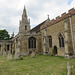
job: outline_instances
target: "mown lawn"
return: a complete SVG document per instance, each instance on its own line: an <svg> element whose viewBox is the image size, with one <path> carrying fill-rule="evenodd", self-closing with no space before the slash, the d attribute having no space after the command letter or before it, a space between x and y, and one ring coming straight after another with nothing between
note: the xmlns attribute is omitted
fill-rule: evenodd
<svg viewBox="0 0 75 75"><path fill-rule="evenodd" d="M26 57L25 56L23 60L14 60L14 59L11 61L7 61L7 57L0 56L0 75L67 75L67 62L69 61L71 65L75 66L75 59L64 59L63 57L59 57L44 55L41 55L37 56L34 58L29 57L31 56ZM75 75L74 72L75 72L75 68L73 69L72 70L74 75Z"/></svg>

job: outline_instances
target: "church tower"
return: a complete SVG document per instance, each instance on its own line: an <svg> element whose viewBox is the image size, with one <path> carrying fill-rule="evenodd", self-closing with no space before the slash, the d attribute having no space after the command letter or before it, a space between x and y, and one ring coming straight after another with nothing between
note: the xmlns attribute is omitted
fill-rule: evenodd
<svg viewBox="0 0 75 75"><path fill-rule="evenodd" d="M24 7L22 16L22 20L20 21L19 32L21 34L23 34L30 30L30 18L28 21L27 16L27 14L25 6Z"/></svg>

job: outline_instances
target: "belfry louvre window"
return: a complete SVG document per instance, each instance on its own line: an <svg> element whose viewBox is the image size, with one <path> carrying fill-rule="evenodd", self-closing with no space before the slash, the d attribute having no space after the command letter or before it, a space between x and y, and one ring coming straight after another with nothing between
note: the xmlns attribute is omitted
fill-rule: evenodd
<svg viewBox="0 0 75 75"><path fill-rule="evenodd" d="M27 26L25 26L25 30L27 30Z"/></svg>
<svg viewBox="0 0 75 75"><path fill-rule="evenodd" d="M36 38L32 37L30 37L28 41L29 45L29 49L32 48L36 48Z"/></svg>
<svg viewBox="0 0 75 75"><path fill-rule="evenodd" d="M52 45L52 36L49 36L49 46L51 49Z"/></svg>
<svg viewBox="0 0 75 75"><path fill-rule="evenodd" d="M64 47L64 39L62 35L60 33L59 38L59 47Z"/></svg>

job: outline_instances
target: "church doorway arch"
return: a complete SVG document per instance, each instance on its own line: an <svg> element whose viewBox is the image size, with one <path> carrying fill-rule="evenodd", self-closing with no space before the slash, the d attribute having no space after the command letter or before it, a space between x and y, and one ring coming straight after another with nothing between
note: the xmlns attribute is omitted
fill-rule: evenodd
<svg viewBox="0 0 75 75"><path fill-rule="evenodd" d="M57 51L57 46L54 46L54 54L55 56L58 52Z"/></svg>

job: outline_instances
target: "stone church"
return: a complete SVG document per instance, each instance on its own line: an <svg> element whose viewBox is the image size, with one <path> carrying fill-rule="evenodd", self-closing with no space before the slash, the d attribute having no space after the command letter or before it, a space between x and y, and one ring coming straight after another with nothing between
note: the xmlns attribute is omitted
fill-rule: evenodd
<svg viewBox="0 0 75 75"><path fill-rule="evenodd" d="M71 56L75 54L75 9L73 8L68 11L68 13L66 13L66 12L61 15L62 16L57 16L56 19L54 19L50 20L48 15L48 19L47 19L32 29L31 30L30 23L30 19L28 19L27 12L26 13L26 8L24 7L22 16L22 20L20 20L19 27L19 32L13 39L9 40L0 40L0 54L3 54L5 51L8 55L8 52L11 52L13 54L20 54L22 53L24 55L28 55L32 53L32 51L35 51L36 54L48 54L52 55L53 53L53 55L64 56L66 57Z"/></svg>

